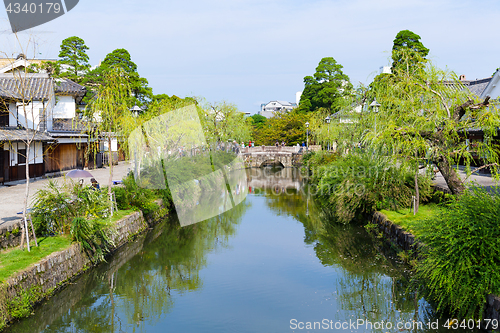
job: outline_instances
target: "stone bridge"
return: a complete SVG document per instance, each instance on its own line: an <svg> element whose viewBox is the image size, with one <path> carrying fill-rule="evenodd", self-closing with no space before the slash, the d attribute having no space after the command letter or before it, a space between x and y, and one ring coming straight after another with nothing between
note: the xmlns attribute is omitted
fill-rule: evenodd
<svg viewBox="0 0 500 333"><path fill-rule="evenodd" d="M240 155L244 161L247 167L257 168L267 166L272 166L291 167L300 165L303 151L302 147L294 146L290 147L274 146L260 146L256 147L247 147L240 150Z"/></svg>

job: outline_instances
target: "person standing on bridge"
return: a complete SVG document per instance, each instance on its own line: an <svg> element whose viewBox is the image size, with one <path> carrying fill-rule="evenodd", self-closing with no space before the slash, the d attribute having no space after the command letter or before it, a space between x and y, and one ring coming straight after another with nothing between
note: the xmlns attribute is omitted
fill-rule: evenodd
<svg viewBox="0 0 500 333"><path fill-rule="evenodd" d="M275 145L277 147L279 147L279 142L277 139Z"/></svg>
<svg viewBox="0 0 500 333"><path fill-rule="evenodd" d="M283 148L285 145L285 143L283 139L281 146L282 145Z"/></svg>

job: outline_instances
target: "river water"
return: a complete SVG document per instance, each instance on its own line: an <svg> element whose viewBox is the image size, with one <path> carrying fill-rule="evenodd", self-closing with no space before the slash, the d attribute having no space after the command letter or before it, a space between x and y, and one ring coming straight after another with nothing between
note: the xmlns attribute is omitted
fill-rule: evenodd
<svg viewBox="0 0 500 333"><path fill-rule="evenodd" d="M360 226L343 226L335 224L315 205L313 197L304 191L305 183L295 169L269 170L253 169L248 171L250 195L234 209L209 220L182 228L174 216L120 249L105 263L85 274L34 310L34 315L12 326L7 332L218 332L244 333L283 332L450 332L442 327L447 319L435 316L430 305L423 299L416 297L408 288L407 267L391 256ZM439 330L431 328L438 323Z"/></svg>

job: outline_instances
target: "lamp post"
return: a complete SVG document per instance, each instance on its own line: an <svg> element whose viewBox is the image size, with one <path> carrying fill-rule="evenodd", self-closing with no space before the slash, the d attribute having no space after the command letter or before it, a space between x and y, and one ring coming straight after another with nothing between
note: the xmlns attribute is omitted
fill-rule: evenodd
<svg viewBox="0 0 500 333"><path fill-rule="evenodd" d="M141 108L136 105L133 106L135 107L133 107L129 110L133 113L134 117L138 117L139 113L143 110Z"/></svg>
<svg viewBox="0 0 500 333"><path fill-rule="evenodd" d="M308 132L309 122L307 122L305 123L306 129L306 149L308 152Z"/></svg>
<svg viewBox="0 0 500 333"><path fill-rule="evenodd" d="M328 144L327 148L329 152L330 149L330 145L329 130L329 125L331 121L331 119L328 115L325 119L326 124L327 122L328 136Z"/></svg>
<svg viewBox="0 0 500 333"><path fill-rule="evenodd" d="M374 113L377 114L379 110L378 110L381 105L374 99L374 100L370 105ZM375 116L375 134L377 134L377 128L376 115Z"/></svg>

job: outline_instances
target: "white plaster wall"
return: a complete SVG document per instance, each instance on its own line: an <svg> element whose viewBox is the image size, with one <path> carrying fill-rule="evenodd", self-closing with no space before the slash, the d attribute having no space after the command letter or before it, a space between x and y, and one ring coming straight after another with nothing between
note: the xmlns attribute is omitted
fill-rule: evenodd
<svg viewBox="0 0 500 333"><path fill-rule="evenodd" d="M75 102L74 97L70 96L57 96L56 101L57 99L57 104L54 106L52 114L53 118L64 118L62 119L74 118L76 114L76 106Z"/></svg>
<svg viewBox="0 0 500 333"><path fill-rule="evenodd" d="M11 144L10 155L10 166L14 166L17 165L17 143L13 143Z"/></svg>
<svg viewBox="0 0 500 333"><path fill-rule="evenodd" d="M9 126L14 127L18 126L17 125L17 121L16 116L17 118L17 113L16 104L14 103L9 103Z"/></svg>
<svg viewBox="0 0 500 333"><path fill-rule="evenodd" d="M111 141L111 145L112 151L118 151L118 144L117 139L112 139ZM107 139L105 140L107 141L102 141L103 145L102 147L104 151L108 151L109 150L108 146L109 147Z"/></svg>
<svg viewBox="0 0 500 333"><path fill-rule="evenodd" d="M35 130L39 130L40 121L41 117L44 117L48 111L48 104L41 101L35 101L23 106L23 103L17 103L17 122L24 127Z"/></svg>
<svg viewBox="0 0 500 333"><path fill-rule="evenodd" d="M35 142L31 144L29 157L27 159L29 164L38 164L43 163L43 142ZM11 144L10 151L10 166L14 166L18 164L18 149L23 149L27 146L21 142L16 142ZM8 150L9 146L7 143L3 149Z"/></svg>

